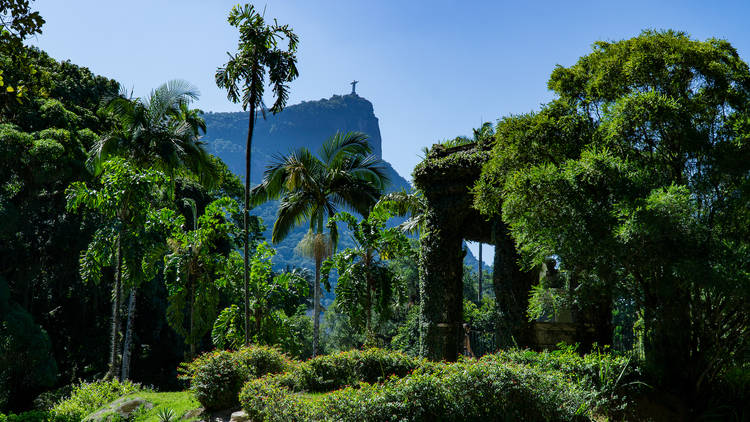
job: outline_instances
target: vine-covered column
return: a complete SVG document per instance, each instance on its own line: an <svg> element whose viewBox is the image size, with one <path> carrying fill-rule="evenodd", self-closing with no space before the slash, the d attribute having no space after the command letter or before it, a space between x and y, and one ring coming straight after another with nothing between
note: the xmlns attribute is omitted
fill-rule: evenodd
<svg viewBox="0 0 750 422"><path fill-rule="evenodd" d="M420 281L421 310L420 321L420 349L421 355L432 360L440 360L455 361L462 350L463 342L463 293L462 278L463 264L462 237L457 227L442 216L438 215L434 209L430 209L426 216L426 229L420 240L421 244Z"/></svg>
<svg viewBox="0 0 750 422"><path fill-rule="evenodd" d="M531 331L531 325L528 321L527 316L528 300L531 287L538 277L538 273L531 271L522 271L519 266L519 256L515 249L514 242L508 233L507 226L499 219L493 226L493 236L495 243L495 250L493 274L493 286L495 292L498 316L497 333L498 346L503 348L514 346L531 346L533 338Z"/></svg>

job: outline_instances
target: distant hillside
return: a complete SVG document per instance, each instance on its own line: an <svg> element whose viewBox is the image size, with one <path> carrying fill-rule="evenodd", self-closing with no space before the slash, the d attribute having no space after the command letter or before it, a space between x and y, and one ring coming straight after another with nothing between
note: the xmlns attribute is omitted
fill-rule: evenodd
<svg viewBox="0 0 750 422"><path fill-rule="evenodd" d="M251 172L251 184L257 184L262 180L263 172L274 156L282 155L303 145L316 154L324 141L337 132L359 131L368 135L374 153L382 159L382 141L378 121L371 102L359 95L345 95L335 95L330 98L317 101L308 101L286 107L283 112L275 115L268 113L265 120L260 116L257 120L254 133ZM204 116L207 126L207 132L203 139L207 144L210 152L223 160L234 173L244 178L244 168L245 146L248 127L248 113L243 112L221 113L208 112ZM276 268L283 268L288 265L313 268L313 262L294 254L294 248L307 231L307 226L301 226L291 233L286 240L276 246L278 253L274 261ZM270 232L276 216L277 202L270 202L254 209L251 213L262 217L267 228L266 238L270 240ZM410 189L410 183L395 171L386 161L386 172L391 182L388 191ZM342 231L339 248L343 249L351 245L348 235ZM476 267L477 260L468 252L466 262Z"/></svg>

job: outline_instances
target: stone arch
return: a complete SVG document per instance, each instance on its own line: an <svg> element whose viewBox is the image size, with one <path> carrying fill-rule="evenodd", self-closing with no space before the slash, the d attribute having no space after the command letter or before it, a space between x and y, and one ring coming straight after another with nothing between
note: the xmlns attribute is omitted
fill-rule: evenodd
<svg viewBox="0 0 750 422"><path fill-rule="evenodd" d="M463 287L462 283L463 261L462 240L466 239L495 245L493 284L497 302L498 317L497 336L500 346L529 346L532 339L530 325L525 318L529 289L538 277L537 272L521 270L518 265L518 256L506 226L499 218L488 220L474 208L471 189L479 178L483 164L490 159L491 144L480 142L448 148L443 145L434 145L425 159L414 170L414 180L416 187L423 191L427 205L425 228L421 237L420 278L421 313L420 318L420 350L422 355L434 360L455 361L463 349Z"/></svg>

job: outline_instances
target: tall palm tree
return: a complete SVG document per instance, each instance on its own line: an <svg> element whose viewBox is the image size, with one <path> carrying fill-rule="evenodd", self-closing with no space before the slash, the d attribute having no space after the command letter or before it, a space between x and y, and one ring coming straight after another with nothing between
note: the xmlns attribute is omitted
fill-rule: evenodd
<svg viewBox="0 0 750 422"><path fill-rule="evenodd" d="M243 6L237 5L232 8L228 18L229 24L240 30L239 52L234 55L227 53L230 59L224 66L217 69L215 79L217 86L227 90L227 98L234 103L242 103L243 110L249 111L249 118L245 162L245 183L243 217L244 267L245 337L245 344L249 345L249 231L248 227L249 209L252 140L257 109L262 105L266 71L276 99L270 110L275 114L283 109L288 98L288 87L286 83L290 82L298 76L296 65L296 53L298 38L288 25L278 25L275 20L273 25L267 26L263 17L257 13L252 5L247 4ZM279 43L286 38L288 44L286 50L279 48Z"/></svg>
<svg viewBox="0 0 750 422"><path fill-rule="evenodd" d="M190 102L198 98L198 90L186 81L172 80L156 88L144 99L139 98L131 99L125 92L107 101L102 111L116 122L114 128L96 142L90 152L87 164L95 174L99 174L105 161L116 156L125 157L139 167L161 169L169 176L170 192L174 195L175 175L179 172L189 172L196 176L206 185L214 185L219 179L218 170L199 139L201 132L205 133L206 126L199 109L189 109ZM129 374L131 344L136 301L136 286L130 286L126 331L122 357L122 378L127 379ZM118 315L113 312L113 338L117 339L119 335ZM110 362L110 377L117 376L115 362ZM118 288L114 296L118 299L121 293Z"/></svg>
<svg viewBox="0 0 750 422"><path fill-rule="evenodd" d="M303 240L300 249L310 251L316 267L315 278L313 356L318 352L320 304L320 269L322 261L337 245L338 235L335 225L331 226L329 236L324 236L323 232L327 219L332 217L342 207L366 216L379 197L388 180L381 160L374 155L365 135L356 131L345 134L337 133L325 141L317 158L306 148L300 148L284 156L277 156L275 161L266 168L263 181L253 189L251 200L254 206L273 199L281 199L272 232L272 242L277 243L284 239L294 227L306 221L310 224L309 234Z"/></svg>

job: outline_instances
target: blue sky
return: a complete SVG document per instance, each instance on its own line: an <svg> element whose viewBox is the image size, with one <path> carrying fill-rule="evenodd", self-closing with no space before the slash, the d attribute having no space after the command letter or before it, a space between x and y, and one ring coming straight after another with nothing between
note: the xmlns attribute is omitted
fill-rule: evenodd
<svg viewBox="0 0 750 422"><path fill-rule="evenodd" d="M271 0L253 3L269 17L290 25L300 37L299 56L300 77L291 85L290 104L348 93L352 79L360 81L356 91L373 103L383 137L383 156L408 179L423 147L459 135L467 135L483 121L494 121L501 116L532 111L553 97L545 86L549 75L556 65L568 66L587 53L595 40L617 40L637 35L643 28L684 30L697 40L715 37L729 40L745 60L750 60L750 1L533 1L303 0ZM31 5L47 20L42 35L31 41L58 59L66 59L112 78L141 95L171 78L187 79L203 93L197 106L205 111L239 111L214 84L215 69L226 62L226 52L236 50L237 33L225 20L235 1L211 0L137 0L125 1L79 0L38 0Z"/></svg>

